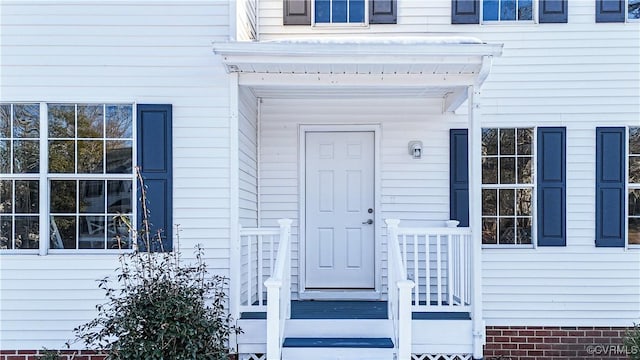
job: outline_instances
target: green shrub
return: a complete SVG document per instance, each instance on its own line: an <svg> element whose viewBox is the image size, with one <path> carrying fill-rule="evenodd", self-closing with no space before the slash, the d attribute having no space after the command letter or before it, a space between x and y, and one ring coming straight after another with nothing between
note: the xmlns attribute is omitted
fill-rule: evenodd
<svg viewBox="0 0 640 360"><path fill-rule="evenodd" d="M640 360L640 324L635 324L632 328L626 332L624 339L624 344L630 360Z"/></svg>

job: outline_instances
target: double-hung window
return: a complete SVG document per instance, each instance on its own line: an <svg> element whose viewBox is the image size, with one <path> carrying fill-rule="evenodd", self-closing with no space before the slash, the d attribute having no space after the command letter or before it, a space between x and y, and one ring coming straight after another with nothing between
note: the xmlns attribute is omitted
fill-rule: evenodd
<svg viewBox="0 0 640 360"><path fill-rule="evenodd" d="M534 161L533 128L491 128L482 130L482 241L484 245L532 245L532 240L534 207L533 202L535 188L534 183L533 165Z"/></svg>
<svg viewBox="0 0 640 360"><path fill-rule="evenodd" d="M316 24L365 24L368 5L365 0L314 0L314 19Z"/></svg>
<svg viewBox="0 0 640 360"><path fill-rule="evenodd" d="M483 0L482 5L483 22L494 21L532 21L534 13L534 4L533 0Z"/></svg>
<svg viewBox="0 0 640 360"><path fill-rule="evenodd" d="M397 0L283 0L283 25L313 25L317 26L338 25L356 25L363 26L371 24L395 24L397 20Z"/></svg>
<svg viewBox="0 0 640 360"><path fill-rule="evenodd" d="M64 249L126 249L132 247L127 224L134 224L134 184L133 161L134 137L133 106L129 104L15 104L0 104L0 249L31 250L46 248L53 250Z"/></svg>
<svg viewBox="0 0 640 360"><path fill-rule="evenodd" d="M640 127L629 127L628 146L628 182L627 186L628 196L628 241L629 245L640 245Z"/></svg>

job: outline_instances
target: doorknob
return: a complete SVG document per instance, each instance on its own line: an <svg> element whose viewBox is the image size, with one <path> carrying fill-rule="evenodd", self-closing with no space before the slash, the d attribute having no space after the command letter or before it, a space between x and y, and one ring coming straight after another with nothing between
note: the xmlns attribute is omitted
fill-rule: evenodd
<svg viewBox="0 0 640 360"><path fill-rule="evenodd" d="M370 225L373 224L373 220L371 219L366 220L368 221L362 222L362 224L366 224Z"/></svg>

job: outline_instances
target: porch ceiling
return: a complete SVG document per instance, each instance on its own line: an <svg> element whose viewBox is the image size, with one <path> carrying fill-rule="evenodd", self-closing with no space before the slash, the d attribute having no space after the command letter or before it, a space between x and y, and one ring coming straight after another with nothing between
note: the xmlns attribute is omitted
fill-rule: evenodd
<svg viewBox="0 0 640 360"><path fill-rule="evenodd" d="M251 87L255 94L260 97L348 96L353 97L433 97L442 98L466 96L466 87L470 85L480 85L488 75L492 57L501 55L502 44L486 44L475 38L447 37L377 38L308 38L262 42L231 42L214 44L214 52L222 56L222 61L228 72L239 74L239 85Z"/></svg>

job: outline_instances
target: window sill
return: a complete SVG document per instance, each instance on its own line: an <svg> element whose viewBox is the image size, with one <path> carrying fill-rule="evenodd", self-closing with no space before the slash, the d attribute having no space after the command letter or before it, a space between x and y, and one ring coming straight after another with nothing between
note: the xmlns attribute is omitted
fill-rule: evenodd
<svg viewBox="0 0 640 360"><path fill-rule="evenodd" d="M531 244L524 244L522 245L482 245L482 250L489 249L487 250L499 249L497 250L509 249L507 250L516 249L535 249L535 247Z"/></svg>

